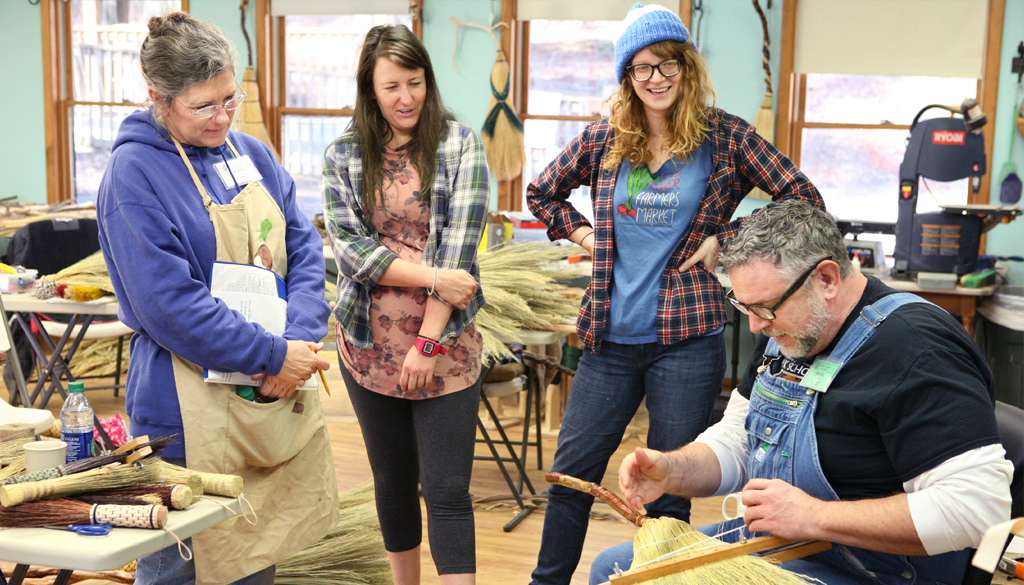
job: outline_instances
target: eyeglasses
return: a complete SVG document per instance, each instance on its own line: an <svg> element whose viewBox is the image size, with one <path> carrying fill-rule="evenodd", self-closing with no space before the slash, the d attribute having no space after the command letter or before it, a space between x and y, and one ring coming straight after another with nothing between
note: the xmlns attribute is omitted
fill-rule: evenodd
<svg viewBox="0 0 1024 585"><path fill-rule="evenodd" d="M741 312L748 315L752 314L764 320L771 321L776 319L775 311L802 286L807 279L818 267L823 262L827 260L832 260L831 255L816 262L797 279L774 305L770 307L762 305L747 305L738 301L734 295L734 289L730 289L726 296L729 301Z"/></svg>
<svg viewBox="0 0 1024 585"><path fill-rule="evenodd" d="M681 61L677 58L664 60L660 63L655 65L643 64L639 64L626 67L633 79L639 82L650 80L656 68L663 77L672 77L678 74L681 70Z"/></svg>
<svg viewBox="0 0 1024 585"><path fill-rule="evenodd" d="M200 119L207 119L212 117L222 108L227 111L233 111L241 106L247 96L244 92L239 91L234 97L228 100L222 105L211 105L196 109L185 106L193 115Z"/></svg>

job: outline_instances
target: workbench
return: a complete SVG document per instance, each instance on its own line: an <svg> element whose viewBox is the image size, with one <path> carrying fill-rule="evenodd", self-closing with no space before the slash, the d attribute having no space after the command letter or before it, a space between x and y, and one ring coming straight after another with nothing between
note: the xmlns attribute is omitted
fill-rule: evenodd
<svg viewBox="0 0 1024 585"><path fill-rule="evenodd" d="M970 336L974 337L975 330L974 323L977 307L981 299L993 295L998 287L994 285L981 288L967 288L958 286L954 289L941 289L923 288L913 281L886 278L881 281L888 286L901 291L913 293L935 304L953 314L959 314L963 325Z"/></svg>

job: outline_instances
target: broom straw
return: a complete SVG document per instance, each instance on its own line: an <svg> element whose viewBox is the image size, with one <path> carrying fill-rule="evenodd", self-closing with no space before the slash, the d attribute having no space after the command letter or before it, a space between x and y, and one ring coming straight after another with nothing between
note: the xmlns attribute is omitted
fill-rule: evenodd
<svg viewBox="0 0 1024 585"><path fill-rule="evenodd" d="M761 537L750 539L743 548L730 548L723 542L700 533L683 521L671 517L651 518L639 513L610 491L600 485L550 471L545 477L549 483L560 485L599 497L629 521L639 527L634 543L633 569L612 580L618 585L651 581L657 585L706 585L710 584L777 585L807 585L807 581L798 575L775 566L766 559L750 556L749 552L766 550L793 543L777 537ZM677 560L666 561L658 572L638 568L664 558L678 556L681 551L700 554L686 556L707 556L710 549L716 552L703 563L698 562L680 568L671 564Z"/></svg>
<svg viewBox="0 0 1024 585"><path fill-rule="evenodd" d="M11 507L28 502L114 488L153 482L155 471L138 466L121 464L114 464L109 466L83 472L60 478L10 485L0 486L0 505Z"/></svg>
<svg viewBox="0 0 1024 585"><path fill-rule="evenodd" d="M141 462L146 467L152 469L156 480L163 483L189 483L192 477L196 477L200 479L202 486L202 493L221 496L237 497L242 493L243 485L243 480L240 476L204 472L192 470L171 464L156 456L145 457Z"/></svg>
<svg viewBox="0 0 1024 585"><path fill-rule="evenodd" d="M163 505L176 510L186 509L194 500L193 492L187 485L179 484L143 484L145 485L130 486L97 492L90 494L80 494L76 499L92 503L104 503L99 501L100 498L139 498L156 499L147 503Z"/></svg>
<svg viewBox="0 0 1024 585"><path fill-rule="evenodd" d="M150 528L162 528L166 525L167 515L167 508L161 505L155 506L129 506L95 505L68 499L51 500L27 503L18 506L0 508L0 527L37 527L55 525L108 524L121 527Z"/></svg>
<svg viewBox="0 0 1024 585"><path fill-rule="evenodd" d="M141 444L135 449L81 459L66 465L59 465L55 467L7 478L0 481L0 485L6 485L59 478L101 467L114 463L121 463L135 451L139 451L147 447L151 449L154 454L160 452L165 446L173 441L177 435L159 437Z"/></svg>
<svg viewBox="0 0 1024 585"><path fill-rule="evenodd" d="M525 160L525 151L522 123L514 110L508 103L510 78L508 62L503 50L499 48L496 54L496 59L491 72L491 98L487 116L482 127L481 138L490 170L493 177L499 180L512 180L521 173Z"/></svg>

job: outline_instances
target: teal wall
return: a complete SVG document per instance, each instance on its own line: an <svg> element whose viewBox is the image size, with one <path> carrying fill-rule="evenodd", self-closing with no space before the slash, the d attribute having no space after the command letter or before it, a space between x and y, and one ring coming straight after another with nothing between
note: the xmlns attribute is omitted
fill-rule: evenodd
<svg viewBox="0 0 1024 585"><path fill-rule="evenodd" d="M0 107L0 199L15 196L21 201L46 202L47 193L45 154L45 131L42 45L40 8L24 2L0 2L0 56Z"/></svg>

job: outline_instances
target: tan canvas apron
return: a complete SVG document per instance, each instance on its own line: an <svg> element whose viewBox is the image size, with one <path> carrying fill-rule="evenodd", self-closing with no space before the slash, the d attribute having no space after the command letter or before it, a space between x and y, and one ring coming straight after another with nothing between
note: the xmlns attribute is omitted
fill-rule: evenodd
<svg viewBox="0 0 1024 585"><path fill-rule="evenodd" d="M269 404L250 402L235 395L236 386L204 383L200 366L172 354L175 382L182 414L188 467L197 470L238 475L244 478L244 496L252 505L258 518L254 527L239 515L193 536L197 579L199 585L228 583L261 570L316 542L338 523L337 490L333 459L318 393L304 390ZM285 216L259 181L251 182L230 204L216 205L205 190L180 144L175 142L211 217L217 243L217 260L247 264L266 259L268 247L274 272L286 277ZM265 221L272 223L267 232Z"/></svg>

